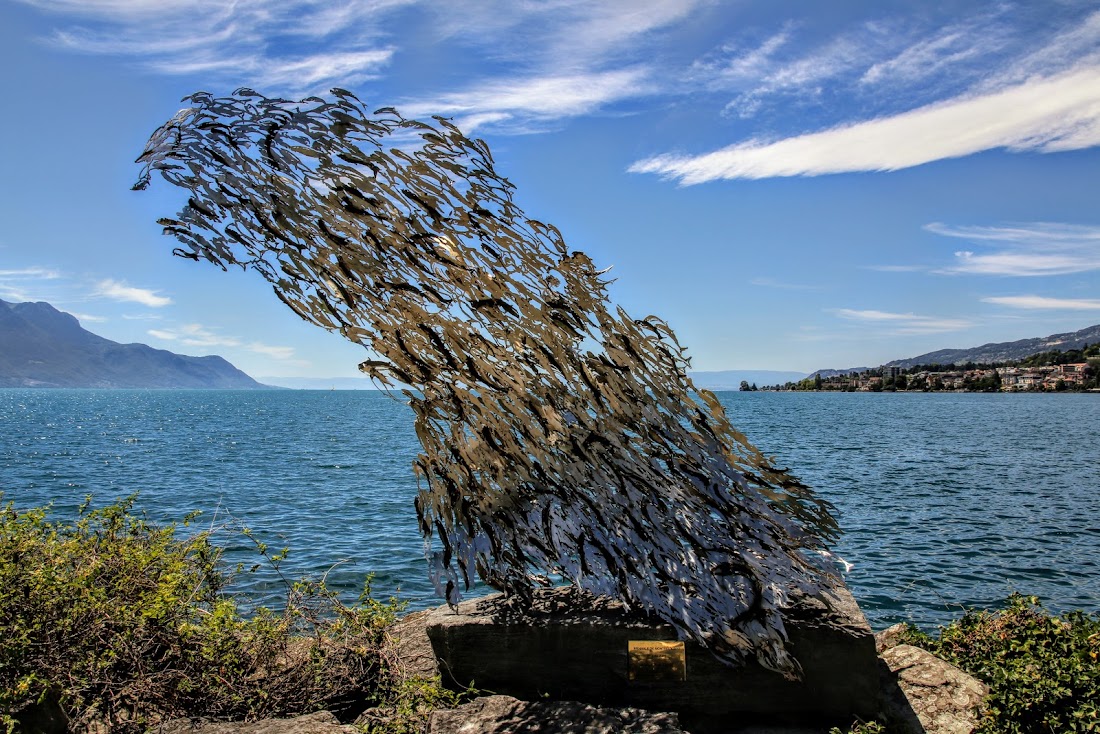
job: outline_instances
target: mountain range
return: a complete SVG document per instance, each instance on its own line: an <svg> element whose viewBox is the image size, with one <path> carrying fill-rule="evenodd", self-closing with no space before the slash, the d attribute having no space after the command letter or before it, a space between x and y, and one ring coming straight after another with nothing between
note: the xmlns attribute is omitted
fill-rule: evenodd
<svg viewBox="0 0 1100 734"><path fill-rule="evenodd" d="M0 387L131 388L215 388L252 389L265 387L219 356L198 357L181 355L140 344L120 344L85 330L74 316L63 312L44 302L9 303L0 299Z"/></svg>
<svg viewBox="0 0 1100 734"><path fill-rule="evenodd" d="M83 329L76 318L44 302L10 303L0 299L0 387L167 388L211 388L252 389L269 387L256 381L220 356L189 357L139 344L119 344ZM1100 342L1100 324L1077 331L1009 342L991 343L967 349L944 349L886 363L890 366L906 368L922 364L955 364L1017 361L1043 351L1077 349ZM761 370L730 370L722 371L694 371L689 373L697 386L712 390L737 390L741 381L763 385L796 381L807 376L803 373ZM367 378L270 378L263 378L272 385L310 389L375 389L375 385ZM864 371L869 367L817 370L822 377Z"/></svg>
<svg viewBox="0 0 1100 734"><path fill-rule="evenodd" d="M1062 351L1081 348L1086 345L1100 343L1100 323L1074 332L1056 334L1045 337L1025 339L1011 342L991 343L967 349L945 349L927 353L915 357L888 362L883 366L895 366L905 368L926 364L960 365L968 363L983 364L998 362L1017 361L1038 353L1055 350Z"/></svg>
<svg viewBox="0 0 1100 734"><path fill-rule="evenodd" d="M976 347L961 349L943 349L908 358L890 361L882 365L908 368L920 365L938 364L942 365L985 364L1023 360L1032 355L1052 350L1063 351L1082 348L1086 345L1100 343L1100 323L1074 332L1054 334L1049 336L1025 339L1009 342L989 343ZM820 375L824 378L841 374L847 374L868 371L870 367L818 370L810 375Z"/></svg>

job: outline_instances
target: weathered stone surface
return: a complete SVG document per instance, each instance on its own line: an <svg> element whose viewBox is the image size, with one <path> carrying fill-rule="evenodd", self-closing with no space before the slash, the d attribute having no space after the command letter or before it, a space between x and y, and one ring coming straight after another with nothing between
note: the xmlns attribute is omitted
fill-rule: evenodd
<svg viewBox="0 0 1100 734"><path fill-rule="evenodd" d="M416 678L431 678L439 674L437 660L426 632L426 626L431 611L421 611L409 614L397 621L389 634L390 658L394 661L397 673L405 679Z"/></svg>
<svg viewBox="0 0 1100 734"><path fill-rule="evenodd" d="M472 683L479 688L534 701L544 697L610 706L632 706L659 711L678 711L688 728L713 728L721 722L753 723L850 722L853 715L872 717L879 711L878 666L872 633L850 593L842 586L819 598L800 599L785 617L791 650L803 667L803 681L791 681L752 662L738 668L723 665L701 646L686 645L687 680L642 683L628 680L627 642L631 640L675 640L673 628L642 615L627 613L618 602L595 598L572 589L540 591L531 609L519 610L498 594L462 603L455 614L445 606L431 611L425 624L446 683L461 686Z"/></svg>
<svg viewBox="0 0 1100 734"><path fill-rule="evenodd" d="M883 681L885 712L895 723L917 734L970 734L979 722L982 701L989 691L984 684L953 665L920 648L904 644L892 647L883 652L882 657L886 669Z"/></svg>
<svg viewBox="0 0 1100 734"><path fill-rule="evenodd" d="M899 623L879 632L874 635L876 650L879 654L900 644L907 627L904 623Z"/></svg>
<svg viewBox="0 0 1100 734"><path fill-rule="evenodd" d="M570 701L522 701L509 696L495 695L479 698L455 709L432 712L428 730L429 734L512 734L519 732L534 734L680 734L684 731L680 726L677 715L673 713L653 713L633 708L615 709L598 707Z"/></svg>
<svg viewBox="0 0 1100 734"><path fill-rule="evenodd" d="M351 726L341 725L335 716L328 712L318 712L312 714L286 719L271 719L248 723L236 722L217 722L182 720L176 720L165 723L155 729L156 734L358 734L358 730Z"/></svg>

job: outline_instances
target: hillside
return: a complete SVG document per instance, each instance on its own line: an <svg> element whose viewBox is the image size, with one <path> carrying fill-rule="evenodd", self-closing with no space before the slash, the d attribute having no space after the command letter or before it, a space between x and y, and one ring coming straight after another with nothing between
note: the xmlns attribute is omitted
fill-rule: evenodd
<svg viewBox="0 0 1100 734"><path fill-rule="evenodd" d="M0 299L0 387L139 388L218 388L251 389L264 387L221 357L215 356L196 357L180 355L141 344L120 344L84 330L76 318L43 302L10 303Z"/></svg>
<svg viewBox="0 0 1100 734"><path fill-rule="evenodd" d="M1011 342L993 343L967 349L944 349L909 358L888 362L883 366L895 366L904 368L928 364L944 364L990 363L1021 360L1036 353L1054 350L1063 351L1071 349L1079 349L1088 344L1100 343L1100 324L1074 332L1050 335L1046 337L1025 339Z"/></svg>

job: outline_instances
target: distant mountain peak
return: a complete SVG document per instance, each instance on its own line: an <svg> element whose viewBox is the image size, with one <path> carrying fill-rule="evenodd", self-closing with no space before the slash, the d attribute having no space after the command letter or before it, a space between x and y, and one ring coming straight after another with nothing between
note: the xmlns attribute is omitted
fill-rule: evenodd
<svg viewBox="0 0 1100 734"><path fill-rule="evenodd" d="M921 364L947 364L984 363L1016 361L1044 351L1078 349L1087 344L1094 344L1100 342L1100 324L1073 332L1056 334L1049 336L1018 340L1012 342L990 343L967 349L944 349L909 358L891 361L885 366L896 366L906 368Z"/></svg>
<svg viewBox="0 0 1100 734"><path fill-rule="evenodd" d="M120 344L84 330L77 318L44 302L12 303L0 299L0 387L155 388L222 388L251 389L265 387L219 356L193 357L157 349L141 344Z"/></svg>
<svg viewBox="0 0 1100 734"><path fill-rule="evenodd" d="M922 364L945 364L985 363L1017 361L1044 351L1078 349L1088 344L1100 343L1100 323L1077 331L1008 342L990 343L967 349L944 349L904 359L900 359L889 362L883 366L894 366L907 368Z"/></svg>

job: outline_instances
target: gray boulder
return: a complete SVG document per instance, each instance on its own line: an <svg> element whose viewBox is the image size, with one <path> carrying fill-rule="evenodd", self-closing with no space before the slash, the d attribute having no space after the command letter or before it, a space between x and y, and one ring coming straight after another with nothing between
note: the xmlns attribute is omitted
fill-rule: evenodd
<svg viewBox="0 0 1100 734"><path fill-rule="evenodd" d="M673 628L639 613L628 613L619 602L599 598L568 588L541 591L529 609L519 609L497 594L461 603L455 612L444 606L431 611L424 624L446 684L462 687L469 685L530 701L546 698L562 701L578 701L599 706L635 707L656 711L676 711L689 729L728 728L730 723L847 723L855 716L873 718L879 711L879 675L873 635L848 589L839 587L820 597L800 599L786 614L785 622L791 650L802 666L803 680L790 680L751 661L738 668L719 663L706 649L688 642L683 649L685 676L632 680L629 641L675 641Z"/></svg>
<svg viewBox="0 0 1100 734"><path fill-rule="evenodd" d="M218 722L183 720L176 720L165 723L153 730L157 734L360 734L354 726L341 725L336 716L328 712L318 712L287 719L269 719L250 723L236 722Z"/></svg>
<svg viewBox="0 0 1100 734"><path fill-rule="evenodd" d="M988 692L987 686L955 666L920 648L903 644L888 648L882 653L884 706L888 718L897 726L915 734L971 734L980 720L982 703Z"/></svg>
<svg viewBox="0 0 1100 734"><path fill-rule="evenodd" d="M509 696L493 695L476 699L458 708L432 712L427 730L431 734L683 734L675 713L654 713L632 708L614 709L598 707L570 701L522 701Z"/></svg>
<svg viewBox="0 0 1100 734"><path fill-rule="evenodd" d="M899 623L879 632L874 635L876 650L879 654L900 644L906 631L907 627L904 623Z"/></svg>

